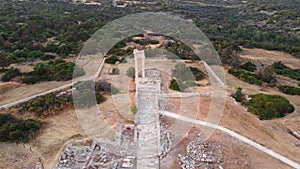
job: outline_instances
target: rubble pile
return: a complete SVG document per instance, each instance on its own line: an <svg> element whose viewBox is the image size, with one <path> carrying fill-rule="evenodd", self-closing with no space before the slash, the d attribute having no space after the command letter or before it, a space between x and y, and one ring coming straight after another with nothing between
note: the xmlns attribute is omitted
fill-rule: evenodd
<svg viewBox="0 0 300 169"><path fill-rule="evenodd" d="M214 142L205 141L207 142L198 141L198 140L190 143L187 147L187 151L186 155L184 155L178 154L178 158L180 167L183 169L195 169L202 168L209 169L216 168L220 169L224 168L219 164L224 161L223 160L223 153L220 145L219 145Z"/></svg>
<svg viewBox="0 0 300 169"><path fill-rule="evenodd" d="M73 166L78 165L76 166L81 166L85 164L88 158L87 158L90 152L90 151L89 147L85 146L76 146L68 145L65 150L61 155L59 161L57 165L57 168L62 168L60 169L66 168L70 168Z"/></svg>
<svg viewBox="0 0 300 169"><path fill-rule="evenodd" d="M171 149L173 144L174 139L174 135L171 131L163 130L162 129L161 134L160 141L161 153L160 157L161 159L167 156L167 155Z"/></svg>

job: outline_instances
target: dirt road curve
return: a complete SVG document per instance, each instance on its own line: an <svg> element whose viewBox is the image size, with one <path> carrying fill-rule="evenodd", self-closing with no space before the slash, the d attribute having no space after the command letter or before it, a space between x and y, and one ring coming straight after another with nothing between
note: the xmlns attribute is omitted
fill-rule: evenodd
<svg viewBox="0 0 300 169"><path fill-rule="evenodd" d="M300 169L300 164L297 163L271 150L239 134L233 131L221 126L212 123L194 119L180 115L174 113L163 111L159 112L163 115L174 118L184 121L213 128L224 132L233 137L238 139L243 142L250 145L267 154L283 162L288 165L297 169Z"/></svg>

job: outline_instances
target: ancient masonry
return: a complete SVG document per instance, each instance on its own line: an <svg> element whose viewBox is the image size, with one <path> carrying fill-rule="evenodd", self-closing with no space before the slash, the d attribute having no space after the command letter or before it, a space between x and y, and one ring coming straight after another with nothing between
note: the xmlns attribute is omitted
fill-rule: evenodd
<svg viewBox="0 0 300 169"><path fill-rule="evenodd" d="M136 115L134 125L119 125L117 129L115 141L98 138L93 140L92 146L79 146L67 145L60 157L55 169L125 169L160 169L160 159L165 156L170 148L172 143L169 132L162 129L159 118L159 102L161 94L161 82L160 73L157 69L144 67L145 56L144 51L134 50L136 75L136 103L138 108L138 112Z"/></svg>

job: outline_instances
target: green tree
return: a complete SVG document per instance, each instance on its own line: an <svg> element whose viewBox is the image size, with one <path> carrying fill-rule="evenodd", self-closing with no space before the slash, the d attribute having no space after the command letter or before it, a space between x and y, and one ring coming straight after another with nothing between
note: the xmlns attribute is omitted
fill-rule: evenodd
<svg viewBox="0 0 300 169"><path fill-rule="evenodd" d="M231 96L238 102L242 102L245 98L245 95L242 91L242 89L243 88L239 87L235 90L237 91Z"/></svg>

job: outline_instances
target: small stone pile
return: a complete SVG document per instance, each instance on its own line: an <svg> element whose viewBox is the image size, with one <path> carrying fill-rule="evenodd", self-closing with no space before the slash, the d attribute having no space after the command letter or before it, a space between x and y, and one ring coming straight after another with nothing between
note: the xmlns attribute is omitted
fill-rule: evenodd
<svg viewBox="0 0 300 169"><path fill-rule="evenodd" d="M220 169L224 168L219 164L224 161L223 160L223 153L221 149L220 145L216 144L217 143L206 141L207 142L198 141L198 140L190 143L187 147L187 151L186 155L184 155L178 154L178 158L180 167L183 169L191 169L202 168L209 169L216 168Z"/></svg>
<svg viewBox="0 0 300 169"><path fill-rule="evenodd" d="M160 157L161 159L167 156L168 153L171 149L173 144L174 138L174 134L170 131L165 130L161 130L160 145L161 149L161 153Z"/></svg>

